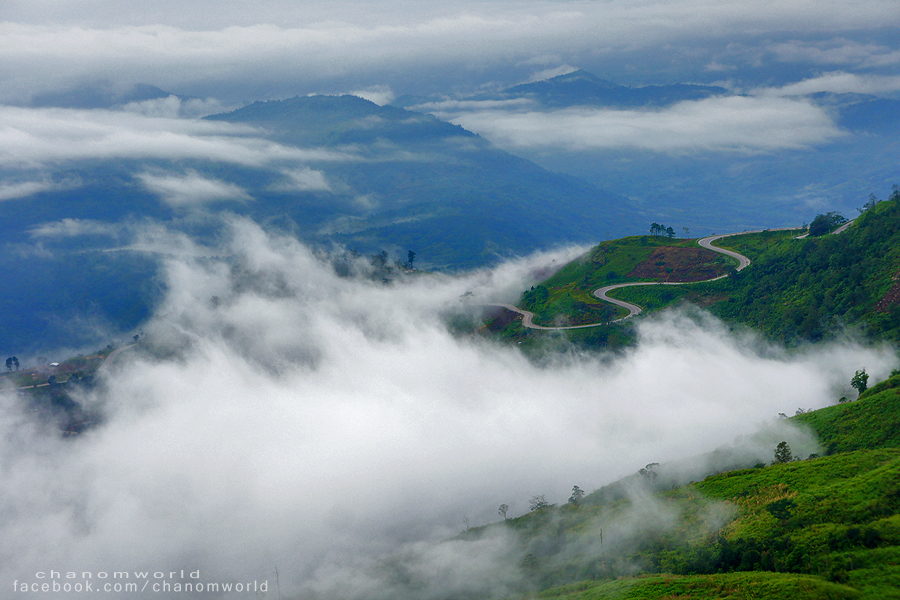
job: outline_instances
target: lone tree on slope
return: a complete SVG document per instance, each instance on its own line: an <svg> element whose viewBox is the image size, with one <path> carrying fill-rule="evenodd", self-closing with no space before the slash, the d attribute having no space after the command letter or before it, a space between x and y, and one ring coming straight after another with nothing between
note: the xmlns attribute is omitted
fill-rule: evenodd
<svg viewBox="0 0 900 600"><path fill-rule="evenodd" d="M572 495L568 498L568 503L576 506L580 505L585 493L579 486L575 485L572 489Z"/></svg>
<svg viewBox="0 0 900 600"><path fill-rule="evenodd" d="M851 386L858 390L859 395L866 391L869 377L864 368L856 372L851 381Z"/></svg>
<svg viewBox="0 0 900 600"><path fill-rule="evenodd" d="M537 511L549 506L549 504L546 499L544 495L536 495L531 498L529 505L531 511Z"/></svg>
<svg viewBox="0 0 900 600"><path fill-rule="evenodd" d="M774 454L774 459L772 464L780 464L792 462L794 459L791 448L786 441L781 441L776 447Z"/></svg>

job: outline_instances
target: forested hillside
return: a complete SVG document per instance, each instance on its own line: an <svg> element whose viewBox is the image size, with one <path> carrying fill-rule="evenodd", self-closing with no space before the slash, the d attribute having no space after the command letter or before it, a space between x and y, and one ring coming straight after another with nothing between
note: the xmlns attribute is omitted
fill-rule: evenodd
<svg viewBox="0 0 900 600"><path fill-rule="evenodd" d="M781 340L819 340L834 334L847 326L856 326L871 337L900 341L900 191L895 187L889 200L878 203L867 210L843 233L799 240L783 239L765 246L750 267L729 280L722 290L729 298L712 304L709 310L725 319L749 325ZM740 237L722 240L721 246L740 251Z"/></svg>

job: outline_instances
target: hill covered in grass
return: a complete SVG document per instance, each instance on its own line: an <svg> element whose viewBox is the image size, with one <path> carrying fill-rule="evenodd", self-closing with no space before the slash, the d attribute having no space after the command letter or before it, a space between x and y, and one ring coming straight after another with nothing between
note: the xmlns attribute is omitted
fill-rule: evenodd
<svg viewBox="0 0 900 600"><path fill-rule="evenodd" d="M574 495L562 506L533 503L533 510L521 517L466 531L457 538L477 545L503 534L508 536L506 564L516 564L522 575L516 591L504 597L561 599L638 598L720 599L848 598L871 599L900 598L900 439L897 434L900 417L900 374L856 401L798 415L786 421L811 428L825 449L823 455L797 456L773 451L771 461L751 467L723 472L672 489L653 473L664 471L668 465L648 465L639 475L584 496Z"/></svg>
<svg viewBox="0 0 900 600"><path fill-rule="evenodd" d="M564 267L548 279L524 293L521 306L535 313L535 323L576 325L614 319L624 315L628 312L600 300L593 295L594 290L607 285L622 283L655 281L686 282L700 281L724 275L733 267L733 261L725 256L697 246L695 240L684 240L649 235L628 237L599 244L583 256Z"/></svg>
<svg viewBox="0 0 900 600"><path fill-rule="evenodd" d="M851 328L872 339L900 341L900 191L895 187L888 200L871 204L844 232L829 235L801 237L803 230L775 230L730 236L716 242L719 247L740 252L751 259L752 265L721 280L682 286L647 286L622 288L609 293L612 297L639 305L646 313L687 303L704 308L729 323L751 327L776 340L790 344L834 338ZM679 252L698 251L695 240L674 240L645 236L605 242L522 295L519 306L535 313L539 324L574 324L609 321L626 313L594 298L592 292L603 285L632 281L692 281L690 277L728 272L730 259L711 253L704 255L697 253L687 272L657 252L662 245ZM587 343L602 343L618 336L613 331L627 326L611 326L608 331L572 332L572 338ZM525 335L511 326L504 331L508 336Z"/></svg>

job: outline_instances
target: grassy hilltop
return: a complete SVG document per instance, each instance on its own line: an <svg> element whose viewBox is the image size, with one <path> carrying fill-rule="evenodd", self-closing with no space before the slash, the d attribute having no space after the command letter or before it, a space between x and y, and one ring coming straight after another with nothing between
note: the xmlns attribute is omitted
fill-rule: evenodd
<svg viewBox="0 0 900 600"><path fill-rule="evenodd" d="M759 232L722 238L716 245L745 254L753 264L718 281L679 286L643 286L615 289L610 296L639 305L647 312L687 303L705 308L730 323L748 326L787 344L828 339L851 327L873 339L900 340L900 192L895 188L889 199L870 206L843 233L798 239L803 230ZM656 236L638 236L605 242L524 293L518 305L535 313L535 323L542 325L573 325L608 322L625 315L626 311L594 298L593 290L606 285L642 281L692 282L731 272L735 261L697 246L696 240L677 240ZM567 333L572 340L590 345L613 345L626 342L629 322ZM525 332L517 322L501 328L505 336L523 338L538 336L540 332Z"/></svg>

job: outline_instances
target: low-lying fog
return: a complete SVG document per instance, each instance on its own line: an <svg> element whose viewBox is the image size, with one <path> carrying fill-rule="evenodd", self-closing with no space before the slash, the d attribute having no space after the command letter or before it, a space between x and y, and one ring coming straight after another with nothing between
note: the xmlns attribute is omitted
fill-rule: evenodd
<svg viewBox="0 0 900 600"><path fill-rule="evenodd" d="M520 291L534 284L534 269L572 259L578 249L536 256L463 277L421 276L387 285L362 277L341 277L295 240L267 235L255 225L236 219L229 243L213 252L198 247L167 263L169 295L147 327L143 348L124 352L118 367L109 371L106 391L82 400L104 413L106 422L76 438L62 439L41 427L8 395L1 397L0 584L35 580L36 572L199 571L204 581L268 581L270 597L309 597L313 590L329 598L375 595L365 567L386 554L458 533L466 526L498 521L497 506L508 503L511 517L527 512L529 497L543 493L549 502L564 503L575 484L589 492L650 463L690 457L730 443L783 413L825 406L848 394L853 371L865 367L876 381L897 364L894 350L846 343L817 346L789 353L728 329L712 318L674 312L641 322L639 346L617 358L568 352L536 365L516 348L448 331L445 317L465 311L460 296L472 290L473 302L514 301ZM440 574L452 565L490 572L483 561L454 563L443 556ZM189 247L187 240L156 238L161 247ZM203 253L230 257L198 259Z"/></svg>

